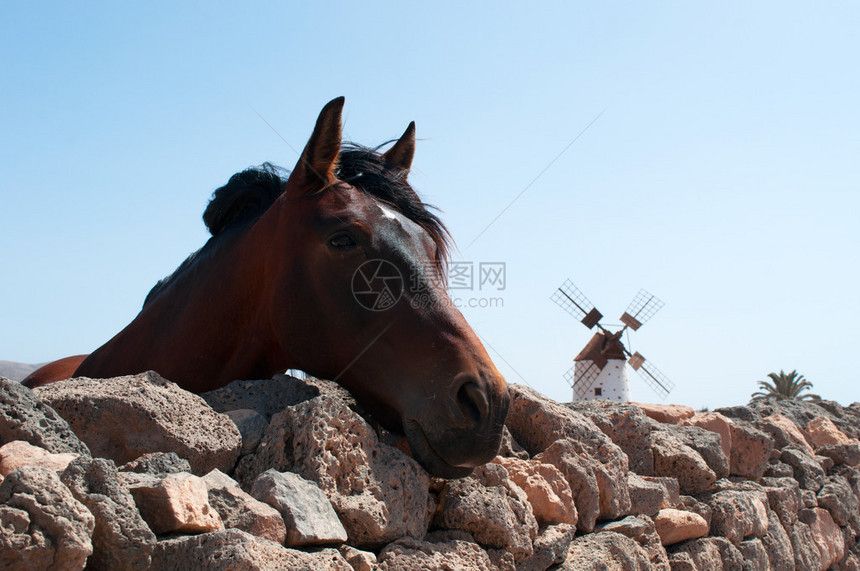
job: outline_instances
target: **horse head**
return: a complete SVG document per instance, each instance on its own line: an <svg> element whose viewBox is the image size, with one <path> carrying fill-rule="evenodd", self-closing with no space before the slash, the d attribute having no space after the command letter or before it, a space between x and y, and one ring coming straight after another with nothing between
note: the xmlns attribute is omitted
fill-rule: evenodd
<svg viewBox="0 0 860 571"><path fill-rule="evenodd" d="M405 434L414 457L435 476L462 477L497 455L509 402L506 384L476 335L446 293L445 276L448 236L443 224L421 202L407 181L415 148L415 126L411 123L402 137L384 154L358 147L342 147L340 122L344 98L337 98L323 108L313 132L280 197L267 212L268 223L278 228L278 240L269 239L266 272L270 277L270 324L274 337L294 365L317 376L333 379L343 386L387 429ZM287 264L286 253L293 253Z"/></svg>

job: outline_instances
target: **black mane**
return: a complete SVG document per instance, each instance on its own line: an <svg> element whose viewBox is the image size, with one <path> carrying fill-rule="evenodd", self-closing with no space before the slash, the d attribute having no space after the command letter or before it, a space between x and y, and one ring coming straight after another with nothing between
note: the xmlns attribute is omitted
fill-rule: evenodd
<svg viewBox="0 0 860 571"><path fill-rule="evenodd" d="M170 284L189 267L223 241L229 239L258 220L283 192L290 171L265 162L258 167L252 167L233 175L225 185L215 190L203 214L203 220L212 237L202 248L192 254L169 276L159 281L146 296L144 308L150 303ZM380 147L372 148L346 143L341 151L335 173L338 179L343 180L361 191L394 208L427 231L437 246L437 256L436 263L440 278L444 281L451 240L449 232L438 216L431 211L434 207L424 204L407 181L406 173L396 173L385 168L384 158L379 152Z"/></svg>

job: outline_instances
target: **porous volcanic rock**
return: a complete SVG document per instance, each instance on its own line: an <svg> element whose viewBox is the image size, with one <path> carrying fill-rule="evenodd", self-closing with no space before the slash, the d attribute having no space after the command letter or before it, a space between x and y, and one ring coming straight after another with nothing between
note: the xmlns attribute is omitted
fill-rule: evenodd
<svg viewBox="0 0 860 571"><path fill-rule="evenodd" d="M270 468L283 472L290 471L316 483L330 500L348 533L351 544L358 547L380 547L403 536L423 537L430 522L429 476L416 461L399 450L381 442L371 426L342 400L332 396L323 395L287 408L273 417L255 454L242 458L236 471L237 479L248 487L259 474Z"/></svg>
<svg viewBox="0 0 860 571"><path fill-rule="evenodd" d="M662 509L656 516L653 521L657 533L663 545L667 546L691 539L695 539L706 536L709 530L708 524L702 516L693 512L675 509Z"/></svg>
<svg viewBox="0 0 860 571"><path fill-rule="evenodd" d="M627 455L587 417L547 398L528 387L514 384L509 386L511 402L506 424L512 435L532 456L542 453L559 440L569 440L572 446L585 461L586 469L594 475L599 491L599 519L614 519L628 515L631 506L626 477L629 465Z"/></svg>
<svg viewBox="0 0 860 571"><path fill-rule="evenodd" d="M175 452L190 462L193 472L202 475L216 468L231 471L241 450L241 437L237 428L226 416L216 413L198 396L188 392L153 372L148 372L137 375L105 379L78 378L37 388L38 397L52 407L70 424L75 433L85 441L95 456L110 458L118 464L126 463L148 452Z"/></svg>
<svg viewBox="0 0 860 571"><path fill-rule="evenodd" d="M223 529L224 525L219 514L213 509L208 500L208 489L203 479L188 473L178 473L165 476L161 478L152 476L142 477L135 483L129 485L129 489L145 521L155 534L180 533L203 533Z"/></svg>
<svg viewBox="0 0 860 571"><path fill-rule="evenodd" d="M666 431L655 431L653 435L653 447L655 475L673 477L678 480L681 492L685 494L697 494L710 491L716 481L716 475L710 468L700 454Z"/></svg>
<svg viewBox="0 0 860 571"><path fill-rule="evenodd" d="M95 519L95 525L92 535L93 553L86 563L93 569L128 571L149 568L151 561L151 555L157 539L141 516L129 491L120 479L115 464L109 459L80 457L72 462L61 475L61 479L75 497L91 512Z"/></svg>
<svg viewBox="0 0 860 571"><path fill-rule="evenodd" d="M515 458L499 458L493 461L503 466L508 472L509 478L526 493L534 515L539 525L549 525L566 523L575 525L577 520L577 513L570 488L564 476L559 469L552 465L530 460L522 460Z"/></svg>
<svg viewBox="0 0 860 571"><path fill-rule="evenodd" d="M695 416L695 411L690 407L681 405L667 404L660 404L642 403L634 402L633 404L638 407L649 417L660 423L673 424L678 424L685 420Z"/></svg>
<svg viewBox="0 0 860 571"><path fill-rule="evenodd" d="M53 454L44 449L21 440L17 440L0 445L0 475L5 476L21 466L29 465L40 466L52 469L58 472L62 472L70 462L79 456L79 454L67 453Z"/></svg>
<svg viewBox="0 0 860 571"><path fill-rule="evenodd" d="M210 505L220 515L225 528L236 528L261 538L270 540L282 545L286 538L287 531L283 518L275 508L255 498L241 489L236 481L217 469L202 477L208 490L208 497Z"/></svg>
<svg viewBox="0 0 860 571"><path fill-rule="evenodd" d="M29 388L0 376L0 443L22 440L53 453L71 453L90 455L89 449L81 441L66 421L52 408L44 403Z"/></svg>
<svg viewBox="0 0 860 571"><path fill-rule="evenodd" d="M66 571L83 569L93 549L91 538L95 524L94 516L71 493L54 470L35 466L24 466L10 473L0 485L0 567L10 569L46 569Z"/></svg>
<svg viewBox="0 0 860 571"><path fill-rule="evenodd" d="M533 544L538 534L538 524L532 512L526 493L511 481L505 468L497 464L489 464L478 468L470 477L445 482L439 494L439 504L433 523L440 528L450 530L460 530L470 533L479 544L488 548L503 549L513 555L515 561L519 562L533 554Z"/></svg>
<svg viewBox="0 0 860 571"><path fill-rule="evenodd" d="M165 571L184 571L204 568L208 571L261 571L279 569L294 571L353 571L352 567L344 559L337 550L331 548L312 553L286 548L273 542L247 533L237 529L227 529L219 531L191 536L182 536L166 539L158 542L152 558L153 569Z"/></svg>
<svg viewBox="0 0 860 571"><path fill-rule="evenodd" d="M304 479L296 474L270 469L259 476L252 486L251 493L255 498L266 503L276 509L282 516L287 529L286 537L287 545L291 547L310 545L340 544L347 540L347 533L328 499L315 484Z"/></svg>
<svg viewBox="0 0 860 571"><path fill-rule="evenodd" d="M591 534L578 537L572 543L565 562L554 568L558 571L650 571L652 567L647 553L636 541L622 534L610 531Z"/></svg>
<svg viewBox="0 0 860 571"><path fill-rule="evenodd" d="M730 462L730 475L737 476L756 481L760 480L764 473L774 446L773 438L750 423L743 420L736 419L730 424L731 432L732 448Z"/></svg>
<svg viewBox="0 0 860 571"><path fill-rule="evenodd" d="M449 532L444 534L432 534L427 542L411 538L404 538L391 543L382 550L378 558L378 571L422 571L427 570L450 571L470 570L479 571L494 571L498 569L484 549L472 542L468 534L453 534Z"/></svg>

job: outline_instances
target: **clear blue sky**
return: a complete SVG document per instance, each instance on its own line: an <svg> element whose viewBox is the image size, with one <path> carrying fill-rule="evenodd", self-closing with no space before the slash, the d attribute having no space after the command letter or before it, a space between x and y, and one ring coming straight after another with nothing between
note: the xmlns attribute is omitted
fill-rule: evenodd
<svg viewBox="0 0 860 571"><path fill-rule="evenodd" d="M296 154L256 115L260 113L294 148L302 148L322 105L335 96L346 95L346 136L373 145L400 135L410 120L416 120L420 140L411 182L428 201L439 206L460 247L458 261L507 263L504 306L464 310L509 381L528 383L553 398L569 401L570 390L561 377L591 334L548 299L554 288L570 277L613 322L640 287L658 295L667 305L630 340L678 385L668 400L702 408L744 403L769 371L799 369L823 396L846 403L860 399L857 379L860 181L860 73L860 10L855 3L736 2L715 4L680 2L639 3L487 4L320 3L302 7L250 3L238 9L187 3L6 4L0 38L0 218L0 359L37 363L95 349L134 318L148 289L207 239L200 216L212 191L236 171L267 160L292 168ZM526 190L526 188L600 112L600 118ZM655 395L633 378L633 398L654 401Z"/></svg>

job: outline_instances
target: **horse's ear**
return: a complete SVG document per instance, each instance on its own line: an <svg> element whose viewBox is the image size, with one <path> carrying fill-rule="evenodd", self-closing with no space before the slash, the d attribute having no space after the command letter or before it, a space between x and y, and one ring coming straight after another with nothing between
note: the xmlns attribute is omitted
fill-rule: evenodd
<svg viewBox="0 0 860 571"><path fill-rule="evenodd" d="M341 119L345 98L339 97L327 103L320 113L313 132L287 184L287 191L293 190L302 194L318 190L332 183L336 178L334 172L341 145L342 130Z"/></svg>
<svg viewBox="0 0 860 571"><path fill-rule="evenodd" d="M404 133L398 141L383 155L387 168L405 173L409 172L413 160L415 148L415 124L413 120L409 125Z"/></svg>

